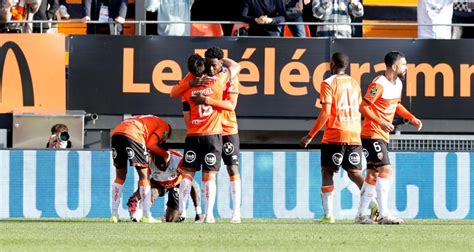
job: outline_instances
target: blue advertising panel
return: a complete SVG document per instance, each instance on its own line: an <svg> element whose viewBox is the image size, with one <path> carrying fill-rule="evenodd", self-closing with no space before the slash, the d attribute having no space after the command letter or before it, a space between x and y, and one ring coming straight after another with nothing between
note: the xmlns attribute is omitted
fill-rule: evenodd
<svg viewBox="0 0 474 252"><path fill-rule="evenodd" d="M0 150L0 218L106 218L110 216L110 189L115 173L111 158L111 151L106 151ZM395 171L389 198L389 205L391 213L398 217L410 219L474 219L473 198L473 166L474 153L464 152L399 152L389 154ZM318 218L322 216L320 193L321 180L320 171L320 151L296 151L282 150L280 151L242 151L240 159L240 167L242 182L242 218ZM334 212L337 219L351 219L355 216L359 200L359 190L348 178L342 169L334 178L335 185ZM231 214L231 204L228 176L224 167L217 180L218 190L215 211L215 217L229 218ZM137 186L137 176L135 171L129 167L127 180L124 187L124 201L119 212L123 218L128 217L126 200ZM152 208L154 216L163 215L165 203L161 197ZM194 214L192 204L188 204L188 215ZM195 178L200 182L200 174Z"/></svg>

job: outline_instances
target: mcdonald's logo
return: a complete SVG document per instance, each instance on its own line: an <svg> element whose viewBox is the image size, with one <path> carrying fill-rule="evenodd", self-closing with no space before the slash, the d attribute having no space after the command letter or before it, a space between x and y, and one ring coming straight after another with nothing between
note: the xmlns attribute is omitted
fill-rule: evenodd
<svg viewBox="0 0 474 252"><path fill-rule="evenodd" d="M4 67L8 51L10 50L14 53L18 66L20 72L21 84L23 95L23 106L34 106L34 93L32 81L31 74L26 58L23 52L19 46L15 43L11 41L8 41L0 47L0 104L2 101L3 81Z"/></svg>
<svg viewBox="0 0 474 252"><path fill-rule="evenodd" d="M19 34L5 34L0 37L0 113L10 113L17 111L32 113L53 113L65 111L66 107L65 54L65 37L61 35Z"/></svg>

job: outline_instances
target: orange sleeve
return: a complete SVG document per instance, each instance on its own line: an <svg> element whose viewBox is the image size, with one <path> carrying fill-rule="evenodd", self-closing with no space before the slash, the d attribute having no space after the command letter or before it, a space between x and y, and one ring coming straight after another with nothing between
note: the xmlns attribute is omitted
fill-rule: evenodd
<svg viewBox="0 0 474 252"><path fill-rule="evenodd" d="M189 83L189 81L193 79L195 77L190 73L188 73L185 77L185 78L181 80L171 89L170 95L173 99L174 98L181 96L190 88Z"/></svg>
<svg viewBox="0 0 474 252"><path fill-rule="evenodd" d="M411 121L416 117L412 114L400 103L397 106L396 110L396 114L400 115L402 117L407 120Z"/></svg>
<svg viewBox="0 0 474 252"><path fill-rule="evenodd" d="M368 88L363 100L365 100L367 103L372 104L382 95L383 91L383 86L380 85L376 83L371 83Z"/></svg>
<svg viewBox="0 0 474 252"><path fill-rule="evenodd" d="M151 154L158 155L164 157L167 155L166 151L162 149L159 145L161 142L161 140L159 136L155 133L153 134L152 134L146 144L146 147L153 153Z"/></svg>
<svg viewBox="0 0 474 252"><path fill-rule="evenodd" d="M234 111L235 107L234 103L230 100L218 100L208 97L206 101L207 104L213 106L211 107L223 110Z"/></svg>
<svg viewBox="0 0 474 252"><path fill-rule="evenodd" d="M321 87L320 100L321 104L331 104L332 102L333 97L332 90L331 86L327 83L326 82L322 82Z"/></svg>

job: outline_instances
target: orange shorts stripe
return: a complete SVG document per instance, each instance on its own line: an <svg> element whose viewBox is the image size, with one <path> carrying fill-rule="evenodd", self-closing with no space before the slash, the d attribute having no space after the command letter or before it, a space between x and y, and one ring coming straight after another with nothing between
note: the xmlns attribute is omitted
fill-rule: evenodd
<svg viewBox="0 0 474 252"><path fill-rule="evenodd" d="M138 183L140 187L141 186L149 186L150 184L150 180L146 179L140 179Z"/></svg>
<svg viewBox="0 0 474 252"><path fill-rule="evenodd" d="M125 181L121 179L117 178L114 180L114 183L118 184L123 185Z"/></svg>
<svg viewBox="0 0 474 252"><path fill-rule="evenodd" d="M322 193L326 193L334 191L334 185L331 185L327 186L323 186L321 187L321 191Z"/></svg>
<svg viewBox="0 0 474 252"><path fill-rule="evenodd" d="M376 185L376 181L371 179L366 178L365 181L366 183L374 186Z"/></svg>
<svg viewBox="0 0 474 252"><path fill-rule="evenodd" d="M382 173L378 173L378 177L387 179L389 176L388 174Z"/></svg>
<svg viewBox="0 0 474 252"><path fill-rule="evenodd" d="M181 175L183 179L186 179L192 181L193 179L193 177L185 173L182 173Z"/></svg>
<svg viewBox="0 0 474 252"><path fill-rule="evenodd" d="M230 181L233 181L240 180L240 175L237 174L237 175L230 176Z"/></svg>

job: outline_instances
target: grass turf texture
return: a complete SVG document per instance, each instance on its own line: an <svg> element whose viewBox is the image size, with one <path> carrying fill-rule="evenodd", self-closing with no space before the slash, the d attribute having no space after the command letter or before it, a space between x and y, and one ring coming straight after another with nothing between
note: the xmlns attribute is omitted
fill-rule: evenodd
<svg viewBox="0 0 474 252"><path fill-rule="evenodd" d="M116 250L125 251L135 250L176 251L203 251L216 250L237 251L262 250L271 251L280 250L293 251L298 250L303 251L323 251L329 250L360 251L472 251L474 247L474 220L409 220L406 224L397 226L375 225L356 225L349 221L338 221L334 224L322 224L315 220L261 219L244 219L242 224L230 224L228 220L220 220L215 224L195 224L191 222L181 223L148 224L127 222L111 223L104 219L77 219L73 220L49 219L32 220L28 219L0 219L0 251L20 250L39 251L92 251Z"/></svg>

